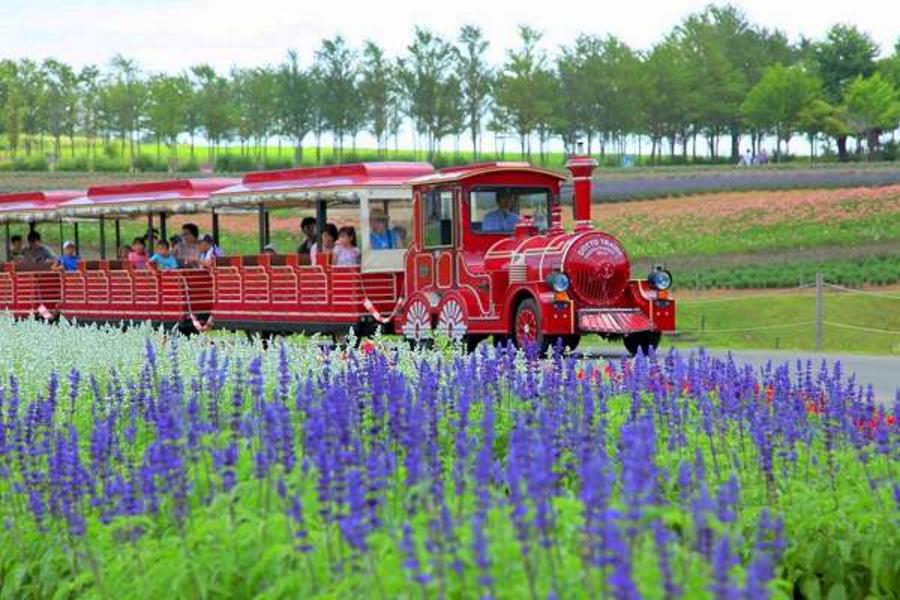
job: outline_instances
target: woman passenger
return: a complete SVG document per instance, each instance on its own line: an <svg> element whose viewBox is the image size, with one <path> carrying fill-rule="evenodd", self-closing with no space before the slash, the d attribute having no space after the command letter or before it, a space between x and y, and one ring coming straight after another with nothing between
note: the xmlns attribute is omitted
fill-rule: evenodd
<svg viewBox="0 0 900 600"><path fill-rule="evenodd" d="M331 255L338 237L338 228L333 224L328 222L323 229L320 241L312 245L310 249L310 264L315 265L318 252L319 253Z"/></svg>

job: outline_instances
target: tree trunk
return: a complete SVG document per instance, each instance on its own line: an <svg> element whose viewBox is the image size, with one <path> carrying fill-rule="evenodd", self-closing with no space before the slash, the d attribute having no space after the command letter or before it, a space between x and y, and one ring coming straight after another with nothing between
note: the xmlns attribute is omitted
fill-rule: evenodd
<svg viewBox="0 0 900 600"><path fill-rule="evenodd" d="M740 133L733 130L731 133L731 162L738 162L740 155Z"/></svg>
<svg viewBox="0 0 900 600"><path fill-rule="evenodd" d="M836 138L837 145L839 158L840 162L845 162L848 160L847 145L847 135L841 135Z"/></svg>

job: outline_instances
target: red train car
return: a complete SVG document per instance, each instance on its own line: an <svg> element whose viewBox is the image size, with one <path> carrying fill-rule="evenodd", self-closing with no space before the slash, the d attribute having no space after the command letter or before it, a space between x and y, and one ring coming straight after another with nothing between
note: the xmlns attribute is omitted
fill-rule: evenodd
<svg viewBox="0 0 900 600"><path fill-rule="evenodd" d="M221 257L209 268L164 272L135 270L116 261L86 261L77 272L24 274L8 263L0 276L0 306L20 315L49 310L82 320L117 321L143 319L190 328L215 327L269 333L314 332L342 333L353 327L364 336L379 327L419 343L442 334L472 346L487 337L546 347L560 340L574 348L585 333L622 340L632 353L657 346L661 334L675 329L675 301L670 297L671 275L660 267L646 277L632 278L627 253L615 238L593 226L590 211L591 174L596 163L588 157L574 157L567 162L574 181L574 231L566 231L561 221L560 188L564 176L523 163L485 163L436 171L425 163L370 163L252 173L237 181L196 180L93 188L84 196L63 198L28 211L92 219L101 219L135 214L158 215L163 228L167 213L213 211L214 229L221 213L252 211L258 215L260 254ZM357 226L359 262L336 265L330 254L263 253L270 236L269 212L284 207L307 210L315 215L320 234L328 221ZM0 196L0 220L21 220L23 213L5 210Z"/></svg>

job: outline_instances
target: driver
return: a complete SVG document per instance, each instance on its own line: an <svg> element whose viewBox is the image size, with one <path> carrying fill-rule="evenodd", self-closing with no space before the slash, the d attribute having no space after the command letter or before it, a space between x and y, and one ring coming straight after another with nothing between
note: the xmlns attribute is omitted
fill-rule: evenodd
<svg viewBox="0 0 900 600"><path fill-rule="evenodd" d="M504 190L499 192L496 200L497 208L487 213L484 217L482 224L482 232L511 232L514 230L519 218L517 214L513 211L513 199L512 194L508 191Z"/></svg>

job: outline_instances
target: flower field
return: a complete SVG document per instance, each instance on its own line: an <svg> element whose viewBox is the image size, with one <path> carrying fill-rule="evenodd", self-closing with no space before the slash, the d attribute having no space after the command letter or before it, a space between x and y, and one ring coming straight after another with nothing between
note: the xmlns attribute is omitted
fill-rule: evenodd
<svg viewBox="0 0 900 600"><path fill-rule="evenodd" d="M632 257L664 258L674 256L696 256L778 249L808 248L832 245L849 246L900 239L900 185L877 188L720 193L626 203L602 204L593 211L595 222L621 239Z"/></svg>
<svg viewBox="0 0 900 600"><path fill-rule="evenodd" d="M292 339L266 347L234 336L170 338L143 326L121 331L0 320L0 598L475 598L900 598L900 430L896 421L900 406L880 406L836 365L773 365L760 371L697 352L595 364L560 355L544 358L482 346L472 355L449 348L413 352L380 339L363 342L358 350L322 350L313 342Z"/></svg>

